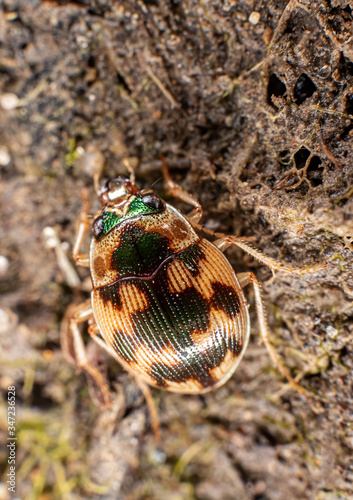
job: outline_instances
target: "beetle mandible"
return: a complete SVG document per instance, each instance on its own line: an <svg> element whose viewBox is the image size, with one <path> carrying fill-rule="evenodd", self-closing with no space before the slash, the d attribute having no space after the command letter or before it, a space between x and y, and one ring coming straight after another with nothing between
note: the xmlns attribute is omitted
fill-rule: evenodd
<svg viewBox="0 0 353 500"><path fill-rule="evenodd" d="M249 284L253 285L261 337L280 372L297 391L306 394L292 377L270 342L259 283L252 272L236 274L222 252L231 245L236 245L272 269L298 273L315 271L325 266L308 269L295 269L281 264L257 251L243 239L208 230L199 225L202 214L201 205L171 179L165 162L163 162L164 179L168 193L194 206L188 217L164 201L151 189L137 189L132 171L129 178L119 178L108 181L100 191L102 209L94 218L90 255L81 254L79 250L89 225L87 202L83 211L73 252L76 263L90 268L92 286L91 300L76 309L70 318L68 331L72 340L75 361L99 390L105 404L110 400L109 390L100 372L88 362L78 324L90 320L89 332L94 340L134 376L147 399L152 413L154 412L146 384L170 391L188 394L205 393L222 385L232 376L247 347L250 330L248 305L242 289ZM217 237L213 243L197 234L196 228Z"/></svg>

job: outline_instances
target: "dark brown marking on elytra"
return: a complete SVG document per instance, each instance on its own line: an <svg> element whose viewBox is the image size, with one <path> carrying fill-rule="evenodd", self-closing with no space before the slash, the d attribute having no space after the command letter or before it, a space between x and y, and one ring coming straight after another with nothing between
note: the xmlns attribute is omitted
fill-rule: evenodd
<svg viewBox="0 0 353 500"><path fill-rule="evenodd" d="M119 355L126 363L131 364L138 362L135 355L138 348L138 344L135 338L119 330L115 330L113 336L113 346Z"/></svg>
<svg viewBox="0 0 353 500"><path fill-rule="evenodd" d="M219 282L212 283L212 288L214 292L212 296L210 301L213 308L217 310L223 310L227 315L231 319L238 315L240 311L240 306L239 297L237 291L233 287L223 284Z"/></svg>
<svg viewBox="0 0 353 500"><path fill-rule="evenodd" d="M200 268L199 263L200 260L205 258L205 255L201 249L199 243L194 243L184 250L175 255L175 258L182 260L185 265L192 275L193 277L197 276L200 272Z"/></svg>
<svg viewBox="0 0 353 500"><path fill-rule="evenodd" d="M111 303L114 308L118 310L122 309L122 303L120 297L119 289L121 285L124 282L120 281L117 281L112 284L98 288L99 294L104 304Z"/></svg>
<svg viewBox="0 0 353 500"><path fill-rule="evenodd" d="M155 380L156 384L159 388L164 388L168 386L168 382L179 383L185 383L189 381L197 381L205 388L213 386L217 382L210 373L209 369L206 368L201 371L191 374L185 370L185 366L181 365L175 365L170 367L162 362L156 362L151 366L151 370L147 373L151 378Z"/></svg>

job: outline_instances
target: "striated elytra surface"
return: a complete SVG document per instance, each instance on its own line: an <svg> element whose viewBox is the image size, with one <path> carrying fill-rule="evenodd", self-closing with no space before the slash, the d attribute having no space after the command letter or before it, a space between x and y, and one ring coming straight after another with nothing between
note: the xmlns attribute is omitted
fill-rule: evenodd
<svg viewBox="0 0 353 500"><path fill-rule="evenodd" d="M220 251L211 243L197 235L188 221L170 205L166 204L165 209L159 213L144 213L144 209L128 211L129 217L121 218L109 214L110 219L117 218L116 224L108 224L91 243L91 274L93 283L92 302L95 320L106 341L113 346L122 364L129 367L151 385L174 392L191 393L206 392L224 383L234 372L247 346L249 334L249 321L247 304L233 269Z"/></svg>

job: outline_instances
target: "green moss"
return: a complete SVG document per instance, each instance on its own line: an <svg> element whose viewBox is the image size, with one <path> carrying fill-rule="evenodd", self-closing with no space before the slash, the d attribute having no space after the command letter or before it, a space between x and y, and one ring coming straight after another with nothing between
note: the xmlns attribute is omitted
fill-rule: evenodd
<svg viewBox="0 0 353 500"><path fill-rule="evenodd" d="M77 149L77 146L76 141L73 137L69 139L68 151L66 155L65 156L65 165L67 168L72 167L77 159L78 157L79 159L80 154Z"/></svg>

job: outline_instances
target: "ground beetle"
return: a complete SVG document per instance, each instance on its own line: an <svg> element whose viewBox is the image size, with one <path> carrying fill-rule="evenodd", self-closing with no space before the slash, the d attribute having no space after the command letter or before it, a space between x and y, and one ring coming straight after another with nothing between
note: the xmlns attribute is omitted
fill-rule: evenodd
<svg viewBox="0 0 353 500"><path fill-rule="evenodd" d="M248 343L250 328L248 305L242 289L249 283L253 285L261 336L276 366L294 388L304 394L303 389L295 382L270 343L259 283L252 272L236 274L222 252L231 245L236 245L272 269L301 273L321 269L322 266L311 269L294 269L278 263L251 247L244 239L213 232L202 227L198 223L202 215L201 205L171 179L164 161L163 171L167 192L195 207L187 217L164 201L151 189L140 190L136 187L133 172L130 177L110 180L101 188L100 197L102 210L94 217L90 255L79 254L79 250L89 225L87 203L85 203L73 253L76 263L90 268L93 288L90 301L72 311L67 332L73 349L75 362L83 370L99 392L103 401L109 404L110 396L107 385L98 369L88 362L78 324L90 320L89 333L96 342L118 360L136 379L147 399L156 429L157 420L150 393L146 384L169 391L191 394L205 393L222 385L232 376L243 355ZM217 237L213 243L198 235L195 228Z"/></svg>

